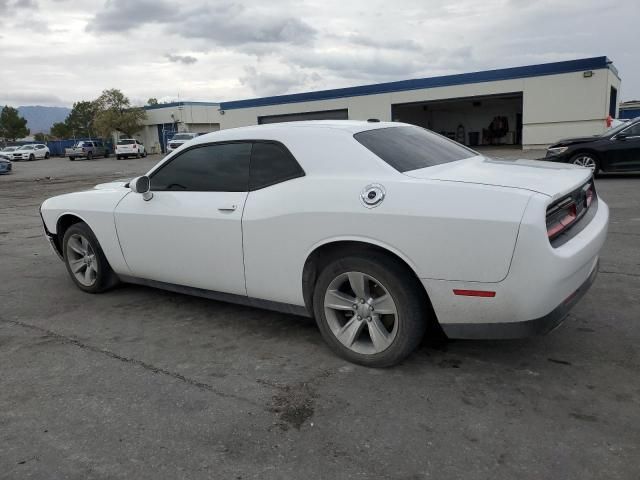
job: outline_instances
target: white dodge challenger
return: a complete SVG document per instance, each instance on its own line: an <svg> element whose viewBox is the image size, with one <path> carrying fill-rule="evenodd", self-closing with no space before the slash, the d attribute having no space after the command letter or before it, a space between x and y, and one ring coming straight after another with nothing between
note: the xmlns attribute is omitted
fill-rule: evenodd
<svg viewBox="0 0 640 480"><path fill-rule="evenodd" d="M391 366L409 355L421 341L430 321L452 338L513 338L548 332L557 326L594 281L610 215L606 204L597 197L590 169L570 165L523 160L496 161L422 128L400 123L338 121L277 124L231 129L200 136L168 155L145 175L129 181L98 185L95 189L53 197L40 206L45 231L76 285L85 292L100 293L122 281L314 317L327 343L347 360L370 366Z"/></svg>

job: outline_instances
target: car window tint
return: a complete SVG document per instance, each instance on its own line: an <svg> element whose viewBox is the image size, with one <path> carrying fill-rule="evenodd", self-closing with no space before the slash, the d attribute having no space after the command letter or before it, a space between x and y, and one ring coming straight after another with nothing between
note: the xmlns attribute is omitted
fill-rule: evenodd
<svg viewBox="0 0 640 480"><path fill-rule="evenodd" d="M368 130L355 134L354 138L364 146L398 171L404 172L455 161L472 157L479 154L465 147L442 136L419 127L404 126Z"/></svg>
<svg viewBox="0 0 640 480"><path fill-rule="evenodd" d="M274 143L255 142L251 154L250 177L250 190L256 190L262 188L291 179L303 176L304 172L300 166L291 154L284 146Z"/></svg>
<svg viewBox="0 0 640 480"><path fill-rule="evenodd" d="M218 191L235 192L248 190L249 170L249 162L251 151L251 143L231 143L227 144L208 145L192 148L180 154L151 176L151 190L198 191Z"/></svg>
<svg viewBox="0 0 640 480"><path fill-rule="evenodd" d="M624 133L628 136L640 136L640 122L636 124L631 126L622 133Z"/></svg>

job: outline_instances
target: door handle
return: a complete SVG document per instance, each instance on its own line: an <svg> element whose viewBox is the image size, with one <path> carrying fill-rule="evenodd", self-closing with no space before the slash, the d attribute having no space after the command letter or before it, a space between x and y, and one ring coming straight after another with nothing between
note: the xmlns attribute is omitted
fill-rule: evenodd
<svg viewBox="0 0 640 480"><path fill-rule="evenodd" d="M225 205L218 208L219 211L224 212L232 212L236 210L237 209L237 205L233 204L234 205Z"/></svg>

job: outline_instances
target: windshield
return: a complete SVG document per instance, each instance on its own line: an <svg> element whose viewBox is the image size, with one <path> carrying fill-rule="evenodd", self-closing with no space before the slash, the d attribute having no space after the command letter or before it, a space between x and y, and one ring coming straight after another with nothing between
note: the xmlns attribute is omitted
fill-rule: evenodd
<svg viewBox="0 0 640 480"><path fill-rule="evenodd" d="M190 140L195 137L191 134L177 134L171 139L174 140Z"/></svg>
<svg viewBox="0 0 640 480"><path fill-rule="evenodd" d="M19 147L5 147L2 151L6 152L10 152L14 151Z"/></svg>
<svg viewBox="0 0 640 480"><path fill-rule="evenodd" d="M601 135L601 136L606 137L617 134L618 133L633 124L631 123L633 122L623 122L623 123L615 127L608 130Z"/></svg>
<svg viewBox="0 0 640 480"><path fill-rule="evenodd" d="M88 147L92 146L92 142L82 141L80 141L75 144L75 147Z"/></svg>
<svg viewBox="0 0 640 480"><path fill-rule="evenodd" d="M119 141L118 140L118 145L131 145L135 144L135 140L129 139L124 139Z"/></svg>
<svg viewBox="0 0 640 480"><path fill-rule="evenodd" d="M398 171L405 172L464 159L478 155L478 153L462 145L423 128L410 126L399 126L368 130L355 134L354 138L364 146Z"/></svg>
<svg viewBox="0 0 640 480"><path fill-rule="evenodd" d="M26 145L18 148L18 150L33 150L33 145Z"/></svg>

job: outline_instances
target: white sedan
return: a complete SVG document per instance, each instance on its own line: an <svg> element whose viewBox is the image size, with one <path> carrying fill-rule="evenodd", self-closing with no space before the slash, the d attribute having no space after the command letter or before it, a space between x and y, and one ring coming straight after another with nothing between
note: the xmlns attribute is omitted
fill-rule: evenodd
<svg viewBox="0 0 640 480"><path fill-rule="evenodd" d="M48 159L50 156L50 150L46 145L42 144L29 144L27 145L23 145L18 148L10 153L11 157L10 159L14 161L25 160L32 161L38 159Z"/></svg>
<svg viewBox="0 0 640 480"><path fill-rule="evenodd" d="M76 285L85 292L101 292L122 281L314 317L326 341L336 352L351 361L370 366L390 366L402 360L417 347L431 322L453 338L513 338L548 332L558 325L594 280L610 217L607 205L597 197L590 170L569 165L525 160L494 161L432 132L408 124L336 121L275 124L224 130L202 136L167 157L143 176L126 183L102 184L91 190L49 198L40 207L46 232Z"/></svg>

